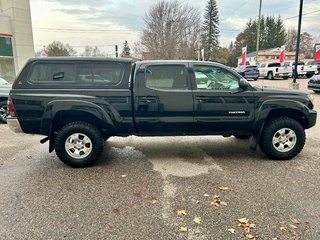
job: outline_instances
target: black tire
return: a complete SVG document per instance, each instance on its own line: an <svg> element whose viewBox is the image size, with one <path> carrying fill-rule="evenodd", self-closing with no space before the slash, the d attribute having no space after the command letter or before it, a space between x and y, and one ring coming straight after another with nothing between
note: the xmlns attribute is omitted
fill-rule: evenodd
<svg viewBox="0 0 320 240"><path fill-rule="evenodd" d="M1 103L0 101L0 122L5 123L7 122L8 112L7 102L6 101L2 101Z"/></svg>
<svg viewBox="0 0 320 240"><path fill-rule="evenodd" d="M262 152L270 158L274 160L288 160L293 158L299 154L303 148L305 143L306 138L304 129L301 124L292 118L283 117L272 120L268 123L266 125L264 129L259 142L259 146ZM273 139L278 138L285 138L280 141L284 141L283 146L285 146L283 151L277 149L278 146L280 146L280 143L273 144ZM283 137L278 133L282 130L285 135L289 135L289 133L294 133L295 135L290 137L286 136ZM289 145L292 144L292 146Z"/></svg>
<svg viewBox="0 0 320 240"><path fill-rule="evenodd" d="M269 80L273 80L274 79L273 74L274 73L270 71L269 73L268 71L267 78Z"/></svg>
<svg viewBox="0 0 320 240"><path fill-rule="evenodd" d="M312 90L316 93L320 93L320 90Z"/></svg>
<svg viewBox="0 0 320 240"><path fill-rule="evenodd" d="M287 80L289 78L287 77L283 77L284 80Z"/></svg>
<svg viewBox="0 0 320 240"><path fill-rule="evenodd" d="M58 133L55 140L55 150L57 155L62 162L72 167L85 167L90 165L96 161L101 153L104 145L104 141L103 137L98 129L92 125L88 123L84 122L73 122L64 126ZM69 147L65 146L69 143Z"/></svg>
<svg viewBox="0 0 320 240"><path fill-rule="evenodd" d="M234 135L234 137L241 140L248 139L252 136L248 134L241 134L239 135Z"/></svg>
<svg viewBox="0 0 320 240"><path fill-rule="evenodd" d="M255 81L259 80L257 79L259 78L254 78Z"/></svg>
<svg viewBox="0 0 320 240"><path fill-rule="evenodd" d="M314 74L308 73L306 75L307 78L311 78Z"/></svg>

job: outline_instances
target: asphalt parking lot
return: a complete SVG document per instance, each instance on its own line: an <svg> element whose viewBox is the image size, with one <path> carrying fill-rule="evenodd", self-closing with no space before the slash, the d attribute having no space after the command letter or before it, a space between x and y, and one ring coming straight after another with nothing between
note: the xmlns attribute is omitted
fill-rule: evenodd
<svg viewBox="0 0 320 240"><path fill-rule="evenodd" d="M251 152L248 146L249 140L238 140L232 137L228 138L218 136L198 137L142 137L112 138L106 142L105 151L96 166L80 169L73 169L61 163L54 153L48 154L48 145L38 143L42 136L34 136L13 134L4 123L0 125L1 136L0 141L0 239L175 239L179 240L226 239L305 239L316 240L320 239L320 169L319 165L320 153L319 123L307 132L307 140L304 150L292 161L270 161L259 151ZM262 85L288 88L290 80L260 80L250 82L254 85ZM306 89L308 79L299 79L300 89L312 93L316 110L320 113L320 95Z"/></svg>

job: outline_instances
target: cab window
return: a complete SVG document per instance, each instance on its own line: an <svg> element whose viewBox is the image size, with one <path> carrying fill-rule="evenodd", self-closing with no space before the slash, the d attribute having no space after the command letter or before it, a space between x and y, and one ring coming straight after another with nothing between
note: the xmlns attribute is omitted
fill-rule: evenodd
<svg viewBox="0 0 320 240"><path fill-rule="evenodd" d="M188 89L188 85L187 70L185 66L183 65L155 65L153 66L148 66L145 71L145 80L146 86L147 88L163 90L184 90Z"/></svg>
<svg viewBox="0 0 320 240"><path fill-rule="evenodd" d="M227 70L219 67L211 66L196 66L192 69L194 70L195 79L198 91L199 90L220 90L218 91L228 90L239 89L239 80L237 77Z"/></svg>

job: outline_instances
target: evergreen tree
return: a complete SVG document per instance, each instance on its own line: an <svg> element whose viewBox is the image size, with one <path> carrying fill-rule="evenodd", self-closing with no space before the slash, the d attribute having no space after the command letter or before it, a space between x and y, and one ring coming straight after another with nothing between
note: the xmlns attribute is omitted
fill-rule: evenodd
<svg viewBox="0 0 320 240"><path fill-rule="evenodd" d="M219 46L219 42L218 38L220 33L218 28L219 26L219 20L218 11L217 7L216 0L208 0L204 15L204 20L202 28L202 36L201 34L202 45L205 51L205 59L208 60L216 60L216 55L218 51Z"/></svg>
<svg viewBox="0 0 320 240"><path fill-rule="evenodd" d="M260 25L259 49L265 49L279 47L285 44L286 40L286 33L284 25L282 20L280 16L276 18L273 16L267 16L266 19L263 15L261 18ZM247 45L248 52L252 52L256 50L257 33L258 19L252 20L251 18L246 24L243 32L244 36L244 43L243 47Z"/></svg>
<svg viewBox="0 0 320 240"><path fill-rule="evenodd" d="M130 56L130 50L131 50L127 41L126 40L123 44L123 47L122 56Z"/></svg>

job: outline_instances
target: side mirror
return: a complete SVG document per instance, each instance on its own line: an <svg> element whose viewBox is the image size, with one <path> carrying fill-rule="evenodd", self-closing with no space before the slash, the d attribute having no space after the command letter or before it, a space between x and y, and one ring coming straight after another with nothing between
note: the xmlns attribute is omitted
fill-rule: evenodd
<svg viewBox="0 0 320 240"><path fill-rule="evenodd" d="M239 82L239 87L244 90L247 90L250 85L246 79L241 78Z"/></svg>

